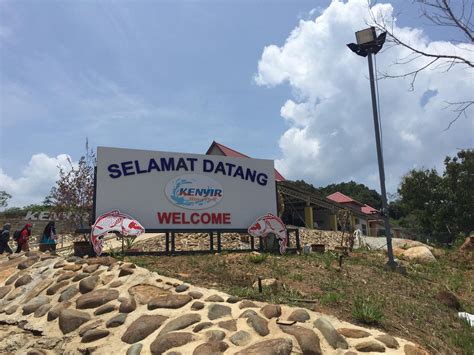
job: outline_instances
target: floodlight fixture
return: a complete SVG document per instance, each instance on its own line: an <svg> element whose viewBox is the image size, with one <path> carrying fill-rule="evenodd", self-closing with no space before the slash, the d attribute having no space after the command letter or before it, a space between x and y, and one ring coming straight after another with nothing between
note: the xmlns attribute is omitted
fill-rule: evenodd
<svg viewBox="0 0 474 355"><path fill-rule="evenodd" d="M375 27L369 27L369 28L362 30L358 31L355 33L357 42L359 45L371 43L375 42L377 38L376 34Z"/></svg>

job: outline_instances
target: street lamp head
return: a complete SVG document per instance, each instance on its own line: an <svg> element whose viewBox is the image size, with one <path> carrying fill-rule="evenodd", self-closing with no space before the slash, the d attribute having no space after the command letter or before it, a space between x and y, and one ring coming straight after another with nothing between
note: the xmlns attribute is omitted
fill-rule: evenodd
<svg viewBox="0 0 474 355"><path fill-rule="evenodd" d="M369 44L375 42L377 38L376 34L375 27L369 27L369 28L362 30L358 31L355 33L357 41L357 44L361 45L365 44Z"/></svg>

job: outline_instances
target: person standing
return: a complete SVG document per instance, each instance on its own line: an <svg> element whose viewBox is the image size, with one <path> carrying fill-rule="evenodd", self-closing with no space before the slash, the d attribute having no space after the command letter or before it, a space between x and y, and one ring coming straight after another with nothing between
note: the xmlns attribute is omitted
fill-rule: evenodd
<svg viewBox="0 0 474 355"><path fill-rule="evenodd" d="M32 224L29 223L28 222L20 232L20 234L19 238L17 242L18 246L15 252L18 253L22 251L28 252L29 250L29 238L31 234Z"/></svg>
<svg viewBox="0 0 474 355"><path fill-rule="evenodd" d="M55 223L54 221L50 221L46 226L44 230L42 238L40 242L40 243L48 245L48 249L51 251L55 251L56 249L56 234Z"/></svg>
<svg viewBox="0 0 474 355"><path fill-rule="evenodd" d="M2 231L0 235L0 253L1 255L5 251L10 254L14 253L13 252L8 243L10 238L10 234L11 224L9 223L5 223L3 227Z"/></svg>

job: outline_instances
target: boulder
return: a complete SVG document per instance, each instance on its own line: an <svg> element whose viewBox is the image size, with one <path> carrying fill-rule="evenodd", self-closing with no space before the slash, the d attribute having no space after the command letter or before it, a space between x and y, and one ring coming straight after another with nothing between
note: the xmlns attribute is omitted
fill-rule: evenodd
<svg viewBox="0 0 474 355"><path fill-rule="evenodd" d="M189 285L185 284L180 284L182 285L177 286L175 289L176 292L180 293L185 291L189 289Z"/></svg>
<svg viewBox="0 0 474 355"><path fill-rule="evenodd" d="M208 319L213 320L227 316L231 316L231 309L230 307L218 304L211 304L208 308Z"/></svg>
<svg viewBox="0 0 474 355"><path fill-rule="evenodd" d="M76 309L83 309L96 308L110 301L118 298L119 294L118 290L112 289L99 289L85 294L80 296L76 301Z"/></svg>
<svg viewBox="0 0 474 355"><path fill-rule="evenodd" d="M188 295L192 297L194 299L199 299L203 297L203 294L201 292L195 291L192 291L188 292Z"/></svg>
<svg viewBox="0 0 474 355"><path fill-rule="evenodd" d="M147 306L149 311L158 308L168 308L175 309L180 308L189 303L192 299L189 295L181 294L169 294L163 295L151 299Z"/></svg>
<svg viewBox="0 0 474 355"><path fill-rule="evenodd" d="M127 351L126 355L140 355L141 351L143 347L143 344L138 343L136 344L131 345Z"/></svg>
<svg viewBox="0 0 474 355"><path fill-rule="evenodd" d="M382 344L376 341L372 340L368 340L360 343L355 346L356 350L360 352L385 352L385 346Z"/></svg>
<svg viewBox="0 0 474 355"><path fill-rule="evenodd" d="M116 310L117 308L117 306L113 304L109 303L110 304L106 304L98 308L94 311L94 315L100 315L112 312Z"/></svg>
<svg viewBox="0 0 474 355"><path fill-rule="evenodd" d="M399 348L399 344L397 340L394 337L387 334L383 334L376 337L374 338L377 340L382 343L387 347L393 349L397 349Z"/></svg>
<svg viewBox="0 0 474 355"><path fill-rule="evenodd" d="M76 273L72 271L67 271L58 276L56 281L59 282L72 278L76 275Z"/></svg>
<svg viewBox="0 0 474 355"><path fill-rule="evenodd" d="M217 326L218 325L221 328L231 331L236 331L237 329L237 324L236 320L232 319L230 320L218 322Z"/></svg>
<svg viewBox="0 0 474 355"><path fill-rule="evenodd" d="M275 339L267 340L259 342L248 347L239 352L236 353L236 355L247 355L251 354L268 355L290 355L293 347L291 339L285 338L277 338Z"/></svg>
<svg viewBox="0 0 474 355"><path fill-rule="evenodd" d="M353 328L339 328L338 331L339 333L348 338L363 338L367 337L371 335L370 333L364 330Z"/></svg>
<svg viewBox="0 0 474 355"><path fill-rule="evenodd" d="M272 304L268 304L261 308L261 310L260 310L265 317L269 319L274 318L278 318L281 314L281 306Z"/></svg>
<svg viewBox="0 0 474 355"><path fill-rule="evenodd" d="M100 319L95 320L95 321L87 323L79 329L78 333L81 338L87 331L98 328L100 326L103 324L103 320L101 319Z"/></svg>
<svg viewBox="0 0 474 355"><path fill-rule="evenodd" d="M348 343L344 338L332 325L327 319L323 318L318 318L314 323L314 325L323 335L328 343L335 349L348 349Z"/></svg>
<svg viewBox="0 0 474 355"><path fill-rule="evenodd" d="M162 354L168 350L173 348L182 346L194 340L195 340L195 336L191 333L181 332L171 332L158 337L151 343L150 348L152 354Z"/></svg>
<svg viewBox="0 0 474 355"><path fill-rule="evenodd" d="M11 291L12 287L10 286L2 286L4 287L0 287L0 299L2 299Z"/></svg>
<svg viewBox="0 0 474 355"><path fill-rule="evenodd" d="M193 332L195 333L199 332L204 329L211 327L214 325L212 322L203 322L198 324L193 328Z"/></svg>
<svg viewBox="0 0 474 355"><path fill-rule="evenodd" d="M211 355L209 354L215 355L222 354L228 349L229 345L224 342L220 341L213 341L205 343L204 343L195 348L193 355Z"/></svg>
<svg viewBox="0 0 474 355"><path fill-rule="evenodd" d="M265 279L261 280L262 286L264 289L268 289L275 293L279 291L283 288L283 283L276 279L272 278L270 279ZM258 281L256 281L255 283L254 281L253 287L254 289L258 289Z"/></svg>
<svg viewBox="0 0 474 355"><path fill-rule="evenodd" d="M159 328L168 318L160 315L142 315L137 319L133 322L130 325L122 336L121 340L129 344L133 344L142 340Z"/></svg>
<svg viewBox="0 0 474 355"><path fill-rule="evenodd" d="M138 284L130 287L128 291L130 295L134 297L139 304L147 304L154 298L165 295L169 295L170 291L160 287L154 285L148 284ZM110 287L117 287L121 286L123 282L120 280L116 280L110 284Z"/></svg>
<svg viewBox="0 0 474 355"><path fill-rule="evenodd" d="M75 284L72 285L63 290L58 300L58 302L68 301L69 300L73 298L79 291Z"/></svg>
<svg viewBox="0 0 474 355"><path fill-rule="evenodd" d="M190 326L191 325L201 321L201 317L199 314L195 313L189 313L169 321L160 332L159 335L160 336L173 331L180 330L181 330Z"/></svg>
<svg viewBox="0 0 474 355"><path fill-rule="evenodd" d="M231 297L227 298L226 302L229 303L233 304L238 302L241 301L241 298L236 296L229 296Z"/></svg>
<svg viewBox="0 0 474 355"><path fill-rule="evenodd" d="M418 246L407 249L403 254L402 257L407 260L413 262L424 264L434 262L436 262L436 259L428 248L429 247L423 246Z"/></svg>
<svg viewBox="0 0 474 355"><path fill-rule="evenodd" d="M38 296L27 303L22 307L23 313L23 315L27 315L34 312L43 305L49 303L50 301L49 297L45 296Z"/></svg>
<svg viewBox="0 0 474 355"><path fill-rule="evenodd" d="M298 309L294 311L293 311L288 318L289 321L294 321L302 323L310 319L309 313L306 310L302 309Z"/></svg>
<svg viewBox="0 0 474 355"><path fill-rule="evenodd" d="M303 354L308 355L321 355L322 351L320 345L320 340L316 333L310 329L298 326L284 326L280 325L280 329L284 332L293 336L294 336L298 343Z"/></svg>
<svg viewBox="0 0 474 355"><path fill-rule="evenodd" d="M461 307L461 305L456 295L453 293L447 290L440 290L437 295L437 299L439 302L452 309L459 311Z"/></svg>
<svg viewBox="0 0 474 355"><path fill-rule="evenodd" d="M71 309L63 309L59 314L59 327L61 331L65 334L69 333L77 329L83 324L91 319L91 317L88 313Z"/></svg>
<svg viewBox="0 0 474 355"><path fill-rule="evenodd" d="M49 295L53 295L62 288L68 285L70 281L64 280L60 282L58 282L56 283L47 289L46 294Z"/></svg>
<svg viewBox="0 0 474 355"><path fill-rule="evenodd" d="M119 307L119 312L122 313L130 313L134 311L136 309L137 305L137 304L134 298L133 297L127 299L122 302L121 303Z"/></svg>
<svg viewBox="0 0 474 355"><path fill-rule="evenodd" d="M126 321L127 315L126 313L122 313L110 319L106 322L106 327L109 328L114 328L122 325Z"/></svg>
<svg viewBox="0 0 474 355"><path fill-rule="evenodd" d="M71 302L66 302L68 301L60 303L59 303L54 306L48 313L47 318L48 321L50 321L54 320L59 317L60 312L64 309L68 308L71 304Z"/></svg>
<svg viewBox="0 0 474 355"><path fill-rule="evenodd" d="M474 252L474 236L469 236L471 237L467 237L464 242L460 248L461 251Z"/></svg>
<svg viewBox="0 0 474 355"><path fill-rule="evenodd" d="M194 310L200 310L204 308L205 306L204 302L196 301L191 305L191 309Z"/></svg>
<svg viewBox="0 0 474 355"><path fill-rule="evenodd" d="M224 339L226 335L225 332L224 332L220 330L209 330L205 332L205 336L208 342L216 342L220 341Z"/></svg>
<svg viewBox="0 0 474 355"><path fill-rule="evenodd" d="M63 270L70 271L78 271L82 269L82 265L72 264L68 264L63 267Z"/></svg>
<svg viewBox="0 0 474 355"><path fill-rule="evenodd" d="M240 309L249 308L258 308L258 307L254 302L247 300L242 300L244 301L240 302L239 307Z"/></svg>
<svg viewBox="0 0 474 355"><path fill-rule="evenodd" d="M27 284L31 282L34 279L28 274L27 274L18 278L15 282L14 287L16 288Z"/></svg>
<svg viewBox="0 0 474 355"><path fill-rule="evenodd" d="M81 281L81 280L86 278L92 275L89 274L84 272L83 272L81 273L80 273L74 276L72 279L73 282Z"/></svg>
<svg viewBox="0 0 474 355"><path fill-rule="evenodd" d="M45 315L52 307L52 305L48 303L44 304L35 310L34 315L35 318L39 318Z"/></svg>
<svg viewBox="0 0 474 355"><path fill-rule="evenodd" d="M38 261L39 261L39 257L37 256L32 256L23 261L18 264L17 268L21 270L26 269L33 265Z"/></svg>
<svg viewBox="0 0 474 355"><path fill-rule="evenodd" d="M247 332L243 330L241 330L237 332L230 337L230 340L234 345L239 346L244 346L248 344L251 340L251 335Z"/></svg>
<svg viewBox="0 0 474 355"><path fill-rule="evenodd" d="M105 337L109 335L111 333L107 330L101 329L93 329L88 331L82 336L81 343L86 343L94 341Z"/></svg>
<svg viewBox="0 0 474 355"><path fill-rule="evenodd" d="M79 283L79 291L83 294L93 291L99 281L99 277L97 276L92 276L82 279Z"/></svg>
<svg viewBox="0 0 474 355"><path fill-rule="evenodd" d="M85 273L89 273L89 274L94 272L98 269L100 265L98 264L91 264L93 265L88 265L83 268L83 272Z"/></svg>
<svg viewBox="0 0 474 355"><path fill-rule="evenodd" d="M208 297L205 300L205 301L210 302L224 302L224 300L221 296L217 295L212 295Z"/></svg>
<svg viewBox="0 0 474 355"><path fill-rule="evenodd" d="M423 349L419 346L417 346L410 344L405 344L404 349L403 348L405 355L428 355L428 352Z"/></svg>
<svg viewBox="0 0 474 355"><path fill-rule="evenodd" d="M247 316L247 324L253 328L260 336L265 336L269 334L268 321L264 319L264 318L257 315L251 315Z"/></svg>

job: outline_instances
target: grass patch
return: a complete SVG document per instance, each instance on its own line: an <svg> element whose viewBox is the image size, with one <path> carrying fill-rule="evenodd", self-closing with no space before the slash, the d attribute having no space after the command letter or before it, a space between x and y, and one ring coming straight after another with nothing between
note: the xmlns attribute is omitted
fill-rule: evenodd
<svg viewBox="0 0 474 355"><path fill-rule="evenodd" d="M300 273L292 273L288 276L291 280L300 282L304 280L304 276Z"/></svg>
<svg viewBox="0 0 474 355"><path fill-rule="evenodd" d="M249 262L253 263L254 264L258 264L262 263L267 259L268 255L266 254L250 254L248 258Z"/></svg>
<svg viewBox="0 0 474 355"><path fill-rule="evenodd" d="M474 330L467 321L463 319L459 319L460 323L460 328L456 330L451 330L450 335L449 333L450 338L450 342L456 347L461 349L463 355L471 355L474 348Z"/></svg>
<svg viewBox="0 0 474 355"><path fill-rule="evenodd" d="M354 303L352 311L352 316L355 320L368 325L379 325L384 317L381 304L375 301L371 297L367 297L362 295L356 295L354 299Z"/></svg>
<svg viewBox="0 0 474 355"><path fill-rule="evenodd" d="M321 304L326 305L331 305L339 303L344 299L344 295L342 293L336 292L332 291L334 292L329 292L319 297Z"/></svg>

